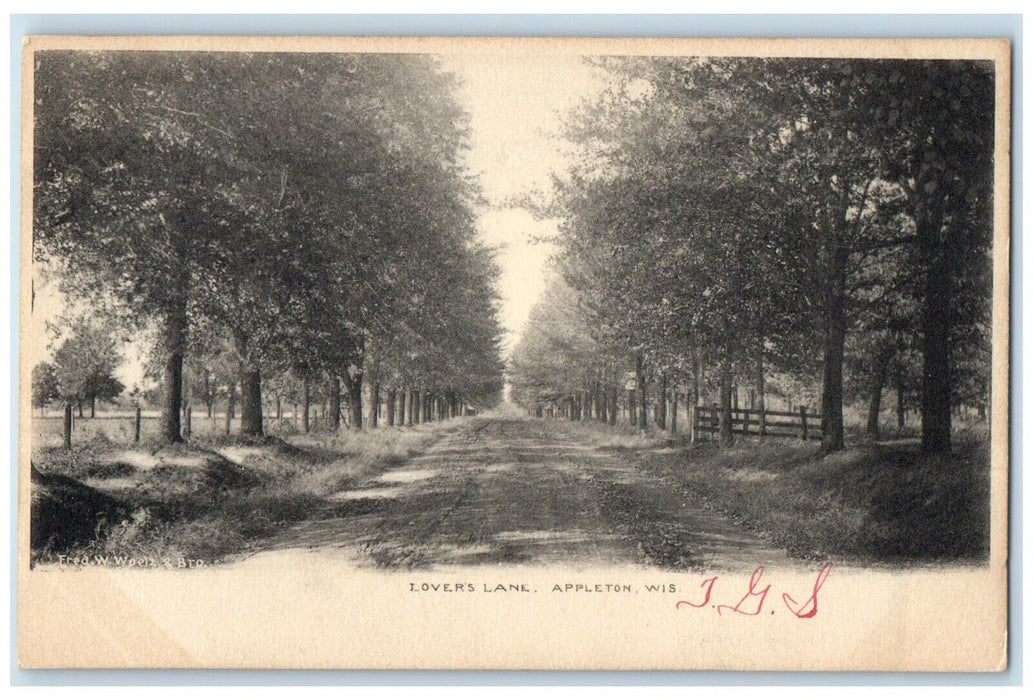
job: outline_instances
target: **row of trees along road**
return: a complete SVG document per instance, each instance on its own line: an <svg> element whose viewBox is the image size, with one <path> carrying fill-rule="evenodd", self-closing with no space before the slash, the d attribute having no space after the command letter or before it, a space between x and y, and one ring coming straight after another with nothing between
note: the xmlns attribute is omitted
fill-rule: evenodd
<svg viewBox="0 0 1033 700"><path fill-rule="evenodd" d="M820 384L821 438L826 452L844 445L843 398L863 395L869 399L869 431L876 432L882 391L893 380L902 404L905 396L920 406L923 449L932 453L950 450L952 408L963 405L985 410L989 392L994 93L992 64L940 61L661 58L596 60L613 75L613 88L574 113L567 124L578 155L575 166L555 178L555 197L539 204L543 216L561 217L557 280L514 353L512 372L516 399L531 409L560 399L614 414L629 371L637 380L638 424L646 426L647 388L655 398L656 423L664 425L669 387L687 385L693 406L714 385L722 409L724 442L732 440L730 409L733 384L752 387L754 408L764 408L765 378L776 373Z"/></svg>
<svg viewBox="0 0 1033 700"><path fill-rule="evenodd" d="M363 428L362 397L385 393L404 411L413 404L443 406L448 414L497 401L503 383L494 284L497 272L491 253L476 243L474 211L479 194L461 164L467 141L466 117L453 96L453 78L426 56L245 53L52 52L37 53L35 83L34 185L34 260L59 279L67 294L117 300L122 324L157 332L152 365L162 385L161 435L165 441L179 441L185 365L194 393L210 405L218 396L239 404L242 434L263 435L262 385L294 383L306 408L311 393L329 396L329 416L336 428L344 392L354 428Z"/></svg>

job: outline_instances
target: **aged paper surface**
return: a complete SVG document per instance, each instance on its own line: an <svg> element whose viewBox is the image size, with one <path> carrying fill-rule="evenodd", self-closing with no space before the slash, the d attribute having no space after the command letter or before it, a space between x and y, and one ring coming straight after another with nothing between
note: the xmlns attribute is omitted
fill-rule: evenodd
<svg viewBox="0 0 1033 700"><path fill-rule="evenodd" d="M995 671L1007 665L1009 252L1010 45L1004 40L708 40L150 37L33 37L25 42L23 61L21 382L19 450L18 657L23 668L646 669ZM48 342L38 317L57 301L36 294L33 276L34 62L43 51L171 51L336 52L437 55L465 68L476 93L465 97L491 110L493 70L504 70L508 62L540 79L541 94L575 89L578 74L549 73L550 60L567 67L583 56L710 56L935 59L993 62L994 88L992 370L990 411L990 550L985 561L874 563L785 557L724 565L709 569L590 560L464 560L374 567L352 548L285 544L193 568L160 565L87 565L61 558L32 562L30 461L39 432L33 425L32 376ZM521 114L509 114L512 133L520 133ZM505 152L507 133L494 133L495 146ZM506 171L484 169L483 177L507 179ZM510 132L503 117L496 128Z"/></svg>

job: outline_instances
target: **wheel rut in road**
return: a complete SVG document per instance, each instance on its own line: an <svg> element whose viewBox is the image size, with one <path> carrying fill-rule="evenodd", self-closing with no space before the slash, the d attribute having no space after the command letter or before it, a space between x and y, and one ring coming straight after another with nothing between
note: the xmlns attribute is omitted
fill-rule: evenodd
<svg viewBox="0 0 1033 700"><path fill-rule="evenodd" d="M592 444L559 421L486 417L472 419L402 466L385 471L330 497L326 508L285 531L269 543L269 548L347 549L364 565L391 568L418 568L496 564L560 565L579 567L629 565L688 570L743 569L761 564L786 563L785 553L748 534L725 519L685 500L673 486L636 468L632 460Z"/></svg>

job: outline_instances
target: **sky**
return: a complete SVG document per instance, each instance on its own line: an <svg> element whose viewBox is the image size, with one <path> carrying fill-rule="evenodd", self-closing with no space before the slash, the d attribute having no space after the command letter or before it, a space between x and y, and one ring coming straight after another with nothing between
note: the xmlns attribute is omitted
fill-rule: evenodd
<svg viewBox="0 0 1033 700"><path fill-rule="evenodd" d="M511 204L513 200L537 191L548 192L553 172L562 172L568 165L569 147L560 133L565 116L583 100L601 92L606 82L600 73L576 56L537 53L522 55L463 54L442 57L443 68L458 75L462 83L458 97L470 114L471 139L468 165L478 175L489 206L480 211L479 226L482 241L498 249L497 259L502 271L499 290L502 299L500 319L505 330L504 347L507 352L516 344L532 307L544 292L548 257L556 251L551 244L535 243L534 239L555 234L558 221L537 221L528 210Z"/></svg>

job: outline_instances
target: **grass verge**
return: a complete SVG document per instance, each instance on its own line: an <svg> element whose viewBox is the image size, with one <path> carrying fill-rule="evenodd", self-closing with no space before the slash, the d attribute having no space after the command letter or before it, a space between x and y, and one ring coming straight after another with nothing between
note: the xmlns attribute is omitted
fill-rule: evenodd
<svg viewBox="0 0 1033 700"><path fill-rule="evenodd" d="M146 566L176 566L182 561L212 563L254 550L265 538L292 524L332 509L336 513L349 505L328 497L406 461L445 434L458 429L456 420L404 429L387 428L361 433L316 433L280 438L211 437L172 446L149 444L126 448L99 437L70 450L47 447L34 450L32 474L31 564L80 560L93 563L134 560Z"/></svg>
<svg viewBox="0 0 1033 700"><path fill-rule="evenodd" d="M922 456L915 450L868 445L821 458L816 446L748 444L724 450L711 447L692 449L686 454L650 455L643 464L669 477L688 495L728 516L732 521L786 549L791 556L808 559L844 558L861 563L910 563L985 560L989 553L989 455L985 445L969 444L949 456Z"/></svg>
<svg viewBox="0 0 1033 700"><path fill-rule="evenodd" d="M839 559L862 564L982 563L988 558L990 549L990 458L988 441L961 435L953 455L923 456L914 444L862 444L822 457L819 446L788 440L741 440L732 448L720 448L712 444L692 446L662 433L644 433L625 427L603 426L597 423L570 423L561 428L602 449L635 461L639 468L678 489L688 500L724 515L738 525L787 550L791 556L811 560Z"/></svg>

